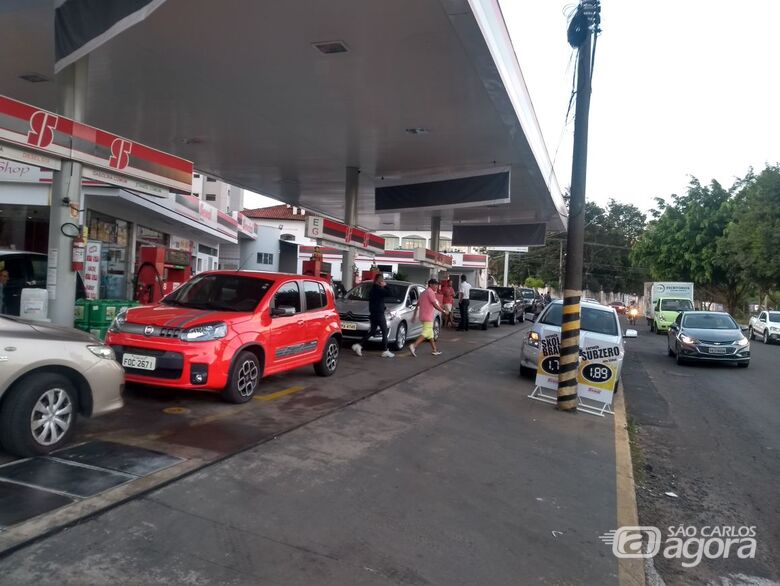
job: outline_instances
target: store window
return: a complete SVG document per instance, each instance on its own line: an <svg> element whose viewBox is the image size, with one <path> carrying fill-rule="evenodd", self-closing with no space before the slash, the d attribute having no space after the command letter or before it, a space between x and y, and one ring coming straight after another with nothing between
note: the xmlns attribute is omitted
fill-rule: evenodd
<svg viewBox="0 0 780 586"><path fill-rule="evenodd" d="M293 242L295 241L295 235L287 233L288 234L283 234L280 236L280 240L284 241Z"/></svg>
<svg viewBox="0 0 780 586"><path fill-rule="evenodd" d="M125 221L100 213L88 210L87 214L88 236L90 242L100 242L100 263L91 274L98 273L98 289L95 293L102 299L124 299L128 297L128 286L131 269L128 264L129 224Z"/></svg>
<svg viewBox="0 0 780 586"><path fill-rule="evenodd" d="M445 252L449 250L452 246L452 239L440 238L439 245L439 251L441 252Z"/></svg>
<svg viewBox="0 0 780 586"><path fill-rule="evenodd" d="M47 253L49 207L5 204L0 204L0 250L12 250L32 252Z"/></svg>
<svg viewBox="0 0 780 586"><path fill-rule="evenodd" d="M211 202L215 202L216 200L216 194L209 194L207 193L205 197L205 200Z"/></svg>
<svg viewBox="0 0 780 586"><path fill-rule="evenodd" d="M381 237L385 239L385 250L394 250L400 247L400 240L397 236L389 235L381 235Z"/></svg>
<svg viewBox="0 0 780 586"><path fill-rule="evenodd" d="M413 235L402 238L402 248L405 249L425 248L427 240L420 236Z"/></svg>

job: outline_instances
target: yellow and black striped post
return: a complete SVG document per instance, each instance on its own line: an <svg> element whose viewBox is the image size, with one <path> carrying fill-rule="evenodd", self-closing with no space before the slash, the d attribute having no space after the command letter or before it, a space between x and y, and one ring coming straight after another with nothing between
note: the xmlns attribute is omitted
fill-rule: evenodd
<svg viewBox="0 0 780 586"><path fill-rule="evenodd" d="M577 377L579 353L580 313L580 301L581 291L566 289L564 293L564 300L561 329L559 378L557 396L557 408L566 411L572 411L577 409Z"/></svg>
<svg viewBox="0 0 780 586"><path fill-rule="evenodd" d="M569 24L568 39L571 46L578 50L577 84L574 141L566 250L566 270L564 283L560 353L560 365L557 398L557 409L574 413L577 408L577 381L579 354L580 322L580 301L582 293L585 197L587 160L588 119L591 89L591 67L593 60L593 38L599 31L599 0L582 0Z"/></svg>

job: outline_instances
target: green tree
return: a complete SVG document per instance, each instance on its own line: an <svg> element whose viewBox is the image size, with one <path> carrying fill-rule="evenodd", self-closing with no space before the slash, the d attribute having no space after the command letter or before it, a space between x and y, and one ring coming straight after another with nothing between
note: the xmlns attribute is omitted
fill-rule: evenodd
<svg viewBox="0 0 780 586"><path fill-rule="evenodd" d="M525 288L526 287L537 289L545 287L545 281L538 277L529 276L525 279L524 284Z"/></svg>
<svg viewBox="0 0 780 586"><path fill-rule="evenodd" d="M730 190L724 189L717 181L713 181L707 186L702 185L696 178L692 178L687 193L683 195L672 195L670 203L660 198L656 199L658 209L653 212L654 218L649 224L647 231L639 238L631 254L634 263L647 268L653 280L677 280L694 282L702 299L723 302L733 312L750 287L743 267L730 255L724 255L718 246L734 216L735 203Z"/></svg>
<svg viewBox="0 0 780 586"><path fill-rule="evenodd" d="M767 297L771 297L774 304L778 303L774 292L780 288L780 166L772 165L767 167L757 176L751 171L738 185L739 189L733 201L734 208L733 219L726 228L724 238L719 242L718 251L731 264L741 267L745 279L754 285L762 302Z"/></svg>

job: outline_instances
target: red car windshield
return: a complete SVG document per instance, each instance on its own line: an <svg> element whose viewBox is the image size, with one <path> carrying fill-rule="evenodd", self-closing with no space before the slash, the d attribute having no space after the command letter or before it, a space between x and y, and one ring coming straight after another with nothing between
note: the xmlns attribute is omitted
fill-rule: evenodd
<svg viewBox="0 0 780 586"><path fill-rule="evenodd" d="M162 304L208 310L243 312L253 312L274 282L269 280L230 274L205 274L195 277L162 300Z"/></svg>

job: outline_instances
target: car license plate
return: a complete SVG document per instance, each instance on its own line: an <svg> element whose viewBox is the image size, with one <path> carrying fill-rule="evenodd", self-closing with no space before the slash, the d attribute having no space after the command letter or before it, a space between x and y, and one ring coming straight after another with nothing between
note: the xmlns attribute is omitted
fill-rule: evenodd
<svg viewBox="0 0 780 586"><path fill-rule="evenodd" d="M132 354L124 354L122 360L122 366L124 367L136 369L153 371L156 367L156 357L152 357Z"/></svg>
<svg viewBox="0 0 780 586"><path fill-rule="evenodd" d="M342 321L341 324L341 328L344 330L357 330L357 324L353 322L346 322Z"/></svg>
<svg viewBox="0 0 780 586"><path fill-rule="evenodd" d="M708 350L709 353L714 354L726 354L727 352L727 348L721 347L710 347Z"/></svg>

